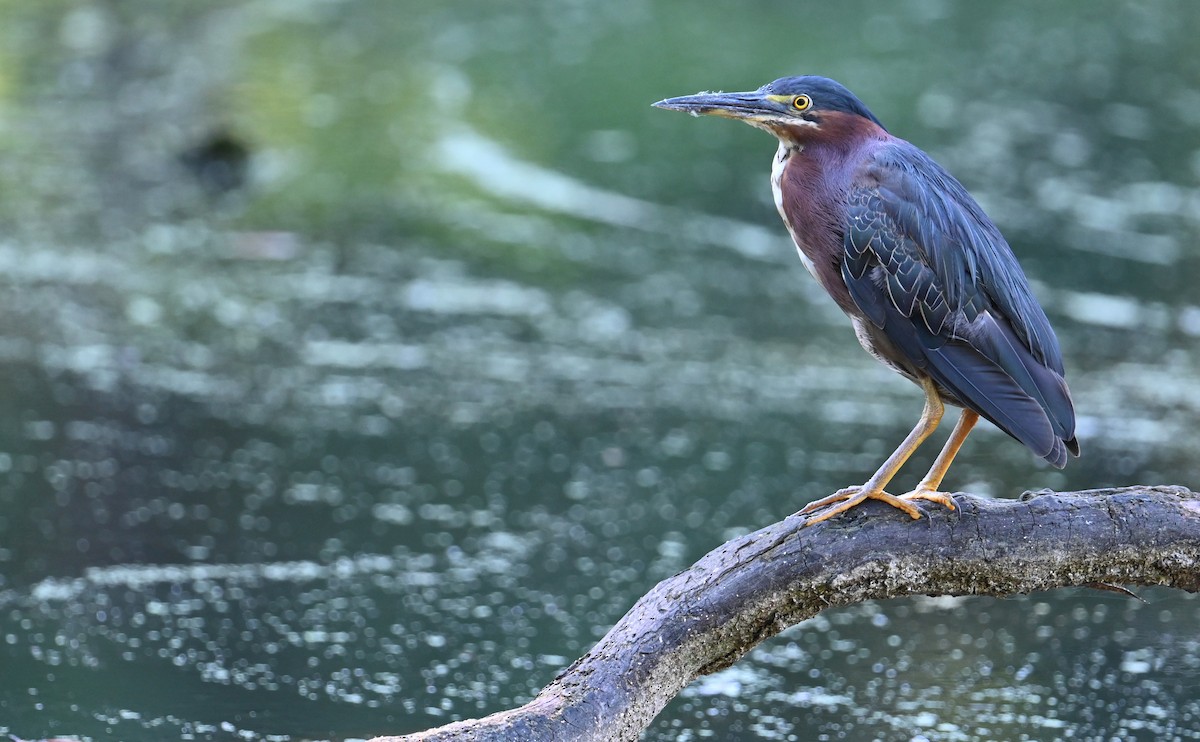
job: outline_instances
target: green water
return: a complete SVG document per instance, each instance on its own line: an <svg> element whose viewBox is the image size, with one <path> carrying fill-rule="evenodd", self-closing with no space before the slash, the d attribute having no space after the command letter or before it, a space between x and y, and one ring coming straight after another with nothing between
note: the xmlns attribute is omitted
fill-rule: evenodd
<svg viewBox="0 0 1200 742"><path fill-rule="evenodd" d="M946 485L986 495L1142 483L1196 484L1200 409L1200 56L1200 7L1190 3L751 3L712 8L686 2L36 2L0 1L0 681L0 734L104 740L347 740L419 729L520 704L607 631L641 594L728 538L778 520L811 499L865 478L917 418L921 393L862 353L843 318L806 274L774 212L767 178L773 141L748 127L657 112L650 102L703 89L749 89L783 74L824 73L850 85L894 132L917 143L959 175L1008 235L1061 337L1085 456L1059 473L989 426L972 435ZM767 643L733 668L694 683L648 730L646 740L1200 739L1200 604L1184 594L1149 589L1142 603L1109 593L1066 591L1005 600L909 599L827 613ZM928 450L902 476L912 484L935 453Z"/></svg>

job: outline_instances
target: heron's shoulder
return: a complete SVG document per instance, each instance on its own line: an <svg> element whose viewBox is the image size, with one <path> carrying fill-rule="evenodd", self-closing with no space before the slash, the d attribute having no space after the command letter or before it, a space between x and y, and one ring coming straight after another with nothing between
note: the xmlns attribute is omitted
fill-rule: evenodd
<svg viewBox="0 0 1200 742"><path fill-rule="evenodd" d="M975 295L986 294L994 312L1005 319L1038 361L1062 374L1061 352L1049 322L1032 293L1027 280L1004 236L964 186L926 153L907 141L891 137L871 150L857 194L851 193L851 201L860 200L865 208L873 209L912 242L937 277L954 306Z"/></svg>
<svg viewBox="0 0 1200 742"><path fill-rule="evenodd" d="M866 153L865 170L886 185L906 184L910 188L920 188L964 201L977 208L977 204L964 187L954 176L925 151L906 140L890 136L875 143Z"/></svg>
<svg viewBox="0 0 1200 742"><path fill-rule="evenodd" d="M999 230L977 201L957 179L928 154L915 145L905 140L889 136L868 150L857 179L859 187L879 192L889 209L917 217L923 229L946 233L955 240L976 243L1005 243Z"/></svg>

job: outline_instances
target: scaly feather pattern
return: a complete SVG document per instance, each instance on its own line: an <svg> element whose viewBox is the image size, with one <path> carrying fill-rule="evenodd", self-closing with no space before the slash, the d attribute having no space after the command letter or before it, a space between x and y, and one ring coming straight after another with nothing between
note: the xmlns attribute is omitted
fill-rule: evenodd
<svg viewBox="0 0 1200 742"><path fill-rule="evenodd" d="M916 367L966 406L970 407L1057 467L1065 465L1068 451L1078 455L1073 404L1064 379L1061 353L1057 339L1003 236L961 184L919 149L903 140L889 138L875 147L848 194L841 274L855 303L866 318Z"/></svg>

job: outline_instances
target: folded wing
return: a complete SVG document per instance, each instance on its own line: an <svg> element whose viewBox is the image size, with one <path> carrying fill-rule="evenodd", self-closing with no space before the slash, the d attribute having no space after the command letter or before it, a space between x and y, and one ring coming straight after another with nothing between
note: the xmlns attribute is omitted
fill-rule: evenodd
<svg viewBox="0 0 1200 742"><path fill-rule="evenodd" d="M1065 464L1068 450L1078 456L1073 405L1063 374L1061 354L1056 337L1004 238L962 186L921 151L901 141L879 149L850 195L841 274L858 308L908 361L957 398L1058 468Z"/></svg>

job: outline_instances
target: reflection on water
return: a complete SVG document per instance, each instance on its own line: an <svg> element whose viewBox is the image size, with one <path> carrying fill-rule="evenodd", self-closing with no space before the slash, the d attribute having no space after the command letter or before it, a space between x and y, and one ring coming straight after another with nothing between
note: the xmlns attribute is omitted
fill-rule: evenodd
<svg viewBox="0 0 1200 742"><path fill-rule="evenodd" d="M1135 483L1194 483L1200 305L1195 300L1200 92L1177 68L1194 43L1200 12L1109 1L1082 20L1071 4L965 11L946 3L910 2L882 11L849 5L727 12L679 3L486 5L276 3L263 1L179 8L0 4L0 365L0 734L118 739L345 739L412 730L521 703L593 643L644 591L728 538L768 523L874 469L919 413L920 392L862 354L839 313L806 276L775 217L766 181L772 142L755 132L658 115L650 101L704 87L748 87L790 71L841 76L900 134L916 140L962 176L1006 229L1062 337L1086 457L1057 473L990 427L979 430L955 467L953 486L988 495ZM1011 600L908 600L855 607L810 620L728 670L697 682L656 721L646 739L1047 739L1192 739L1200 726L1197 606L1187 595L1148 590L1145 603L1078 590ZM797 48L794 28L824 28Z"/></svg>
<svg viewBox="0 0 1200 742"><path fill-rule="evenodd" d="M689 243L726 246L750 258L780 263L787 255L778 249L778 235L763 227L697 212L684 211L637 199L593 187L559 173L519 161L494 143L475 133L462 132L456 135L443 137L438 144L434 166L470 178L489 193L550 212L617 227L629 227L658 235L681 236Z"/></svg>
<svg viewBox="0 0 1200 742"><path fill-rule="evenodd" d="M727 728L755 739L803 739L807 734L800 720L810 716L823 729L857 739L1033 740L1066 738L1197 739L1200 703L1194 694L1200 647L1193 632L1178 630L1200 618L1191 604L1183 612L1154 606L1165 593L1148 591L1149 603L1075 594L1076 600L919 598L912 601L892 601L812 619L784 634L790 641L756 650L751 661L704 679L685 691L677 720L657 727L677 729L678 738L696 739L697 721L718 712Z"/></svg>

